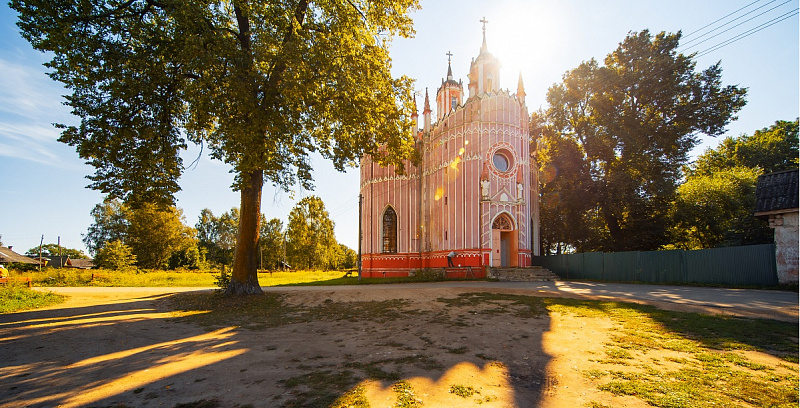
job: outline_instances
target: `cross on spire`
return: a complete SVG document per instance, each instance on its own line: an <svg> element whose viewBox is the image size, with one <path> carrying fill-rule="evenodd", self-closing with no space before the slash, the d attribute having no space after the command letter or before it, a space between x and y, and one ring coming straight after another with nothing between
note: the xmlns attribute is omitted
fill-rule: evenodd
<svg viewBox="0 0 800 408"><path fill-rule="evenodd" d="M482 23L483 35L483 41L481 49L481 53L487 51L486 40L486 25L488 22L484 16L481 20L478 20Z"/></svg>
<svg viewBox="0 0 800 408"><path fill-rule="evenodd" d="M446 54L448 57L448 63L452 62L451 61L451 58L453 55L449 50Z"/></svg>

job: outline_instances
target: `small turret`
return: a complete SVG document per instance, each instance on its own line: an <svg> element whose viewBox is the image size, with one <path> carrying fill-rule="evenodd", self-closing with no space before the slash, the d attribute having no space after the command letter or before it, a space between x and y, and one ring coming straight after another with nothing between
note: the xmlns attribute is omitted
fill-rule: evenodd
<svg viewBox="0 0 800 408"><path fill-rule="evenodd" d="M437 91L436 97L437 107L437 119L441 119L457 107L462 103L463 85L460 81L457 83L454 79L451 66L451 58L453 54L448 51L446 54L448 58L447 80L443 79L440 87Z"/></svg>
<svg viewBox="0 0 800 408"><path fill-rule="evenodd" d="M415 138L418 132L418 116L416 100L416 96L414 96L414 106L413 111L411 117L413 125L412 126L412 130Z"/></svg>
<svg viewBox="0 0 800 408"><path fill-rule="evenodd" d="M425 95L425 99L423 113L423 122L424 120L423 127L424 125L423 131L426 133L430 131L431 123L431 111L428 92L428 90L426 87Z"/></svg>
<svg viewBox="0 0 800 408"><path fill-rule="evenodd" d="M519 74L517 93L517 98L523 106L525 103L525 98L526 94L524 90L524 87L521 72L521 70Z"/></svg>

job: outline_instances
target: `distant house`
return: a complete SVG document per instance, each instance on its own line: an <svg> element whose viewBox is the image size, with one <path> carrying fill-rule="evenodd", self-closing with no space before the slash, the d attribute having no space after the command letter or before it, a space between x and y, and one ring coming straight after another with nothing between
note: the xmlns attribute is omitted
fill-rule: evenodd
<svg viewBox="0 0 800 408"><path fill-rule="evenodd" d="M65 267L67 265L67 261L69 258L69 256L49 256L48 259L46 266L57 268Z"/></svg>
<svg viewBox="0 0 800 408"><path fill-rule="evenodd" d="M18 263L25 264L31 264L38 265L41 263L39 261L17 253L13 251L10 247L4 247L0 246L0 264Z"/></svg>
<svg viewBox="0 0 800 408"><path fill-rule="evenodd" d="M95 266L92 259L76 259L68 258L66 262L65 266L71 268L86 269L90 269Z"/></svg>
<svg viewBox="0 0 800 408"><path fill-rule="evenodd" d="M774 229L774 237L776 248L776 257L778 281L782 284L798 283L798 260L800 256L798 249L798 220L799 216L798 201L798 169L767 174L759 176L756 192L756 203L755 216L768 218L769 226Z"/></svg>
<svg viewBox="0 0 800 408"><path fill-rule="evenodd" d="M94 267L93 260L91 259L74 259L69 256L50 256L46 265L55 268L60 268L64 267L67 268L90 269Z"/></svg>

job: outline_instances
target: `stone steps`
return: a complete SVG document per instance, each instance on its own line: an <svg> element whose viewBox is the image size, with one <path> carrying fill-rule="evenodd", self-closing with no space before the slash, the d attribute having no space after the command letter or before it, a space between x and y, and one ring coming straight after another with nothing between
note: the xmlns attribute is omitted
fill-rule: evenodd
<svg viewBox="0 0 800 408"><path fill-rule="evenodd" d="M547 269L537 266L531 266L529 267L492 267L488 268L488 275L487 277L496 279L500 281L525 282L554 281L559 280L559 277Z"/></svg>

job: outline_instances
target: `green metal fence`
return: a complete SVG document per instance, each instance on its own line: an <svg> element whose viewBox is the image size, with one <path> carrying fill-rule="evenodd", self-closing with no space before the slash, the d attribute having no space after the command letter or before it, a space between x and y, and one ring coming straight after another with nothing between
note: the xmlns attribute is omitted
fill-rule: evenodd
<svg viewBox="0 0 800 408"><path fill-rule="evenodd" d="M773 244L718 248L692 251L676 250L663 251L606 253L596 252L534 257L534 264L547 268L563 279L587 279L605 281L661 283L698 283L705 284L773 286L778 284L776 271L775 248Z"/></svg>

